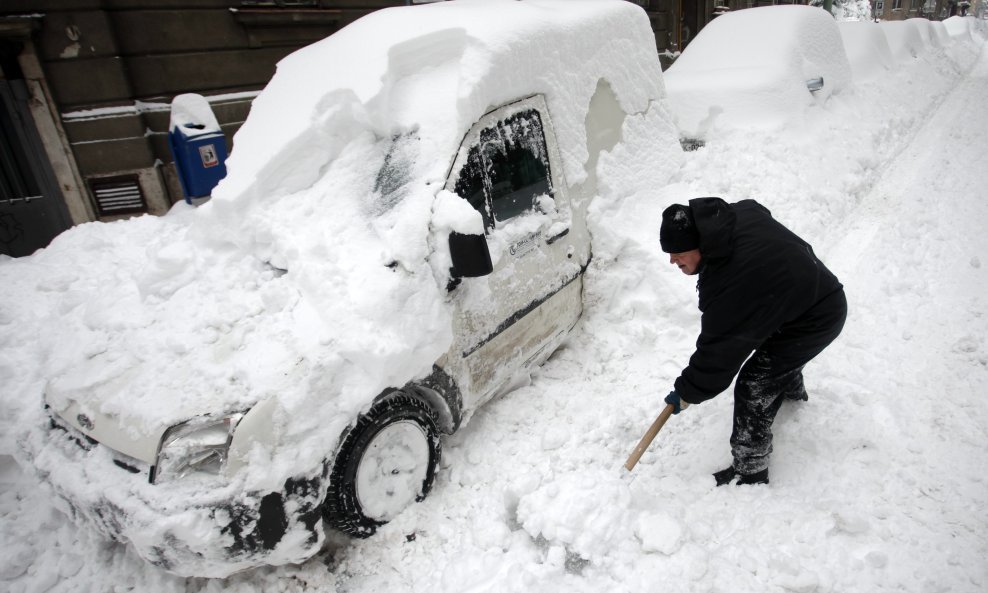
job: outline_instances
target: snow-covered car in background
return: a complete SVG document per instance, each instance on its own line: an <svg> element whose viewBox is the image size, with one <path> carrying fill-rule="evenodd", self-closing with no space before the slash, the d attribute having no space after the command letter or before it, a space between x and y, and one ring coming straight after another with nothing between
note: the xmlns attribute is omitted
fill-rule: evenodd
<svg viewBox="0 0 988 593"><path fill-rule="evenodd" d="M974 39L983 40L988 37L988 23L983 19L979 19L972 16L965 17L953 16L942 21L944 28L952 39L961 39L965 41L969 41Z"/></svg>
<svg viewBox="0 0 988 593"><path fill-rule="evenodd" d="M854 81L859 82L875 79L896 67L897 63L893 56L885 35L879 24L871 21L845 21L837 23L848 60L851 68Z"/></svg>
<svg viewBox="0 0 988 593"><path fill-rule="evenodd" d="M899 62L907 62L916 58L926 50L927 44L924 40L920 28L912 18L904 21L883 21L878 23L885 35L893 56Z"/></svg>
<svg viewBox="0 0 988 593"><path fill-rule="evenodd" d="M793 115L827 99L850 83L850 70L834 18L824 11L810 6L788 5L746 9L720 15L702 29L664 75L671 110L683 136L704 139L712 129L739 127L771 127L783 123Z"/></svg>
<svg viewBox="0 0 988 593"><path fill-rule="evenodd" d="M367 535L428 493L437 473L442 433L452 433L480 406L547 359L581 317L583 275L592 256L586 209L603 182L597 160L620 144L659 169L680 154L675 131L664 110L660 69L647 16L634 4L617 0L490 0L383 9L284 59L237 134L228 172L209 202L198 209L179 206L169 216L72 229L39 254L15 263L50 298L29 314L50 315L51 336L39 336L37 372L25 368L12 387L26 394L43 391L47 411L23 435L19 457L38 471L76 518L132 545L146 559L180 575L224 576L253 565L298 562L317 552L325 538L324 523L355 536Z"/></svg>

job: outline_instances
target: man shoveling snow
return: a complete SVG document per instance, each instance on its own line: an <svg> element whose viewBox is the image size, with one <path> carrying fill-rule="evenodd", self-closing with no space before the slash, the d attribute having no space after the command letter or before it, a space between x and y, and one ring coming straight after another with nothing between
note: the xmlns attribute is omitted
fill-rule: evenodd
<svg viewBox="0 0 988 593"><path fill-rule="evenodd" d="M686 275L698 275L697 287L702 324L695 351L665 400L676 414L689 405L707 401L726 389L737 374L731 443L734 464L714 474L718 486L737 480L737 485L768 483L768 462L772 447L772 424L783 400L807 400L801 369L840 334L848 311L842 284L815 256L811 246L771 217L769 210L751 199L731 204L713 197L692 199L687 206L675 204L664 210L660 233L661 248Z"/></svg>

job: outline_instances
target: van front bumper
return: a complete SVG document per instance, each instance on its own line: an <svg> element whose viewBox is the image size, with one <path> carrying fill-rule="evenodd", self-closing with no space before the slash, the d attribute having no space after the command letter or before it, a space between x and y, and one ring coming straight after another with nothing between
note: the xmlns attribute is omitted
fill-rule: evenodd
<svg viewBox="0 0 988 593"><path fill-rule="evenodd" d="M155 485L148 480L151 467L99 444L45 414L45 426L40 426L21 442L20 451L45 484L55 493L57 506L81 526L94 528L112 539L130 543L141 557L166 570L182 576L223 577L251 567L301 562L316 553L324 540L321 506L325 493L326 469L316 476L288 480L280 490L269 492L249 492L238 480L188 478Z"/></svg>

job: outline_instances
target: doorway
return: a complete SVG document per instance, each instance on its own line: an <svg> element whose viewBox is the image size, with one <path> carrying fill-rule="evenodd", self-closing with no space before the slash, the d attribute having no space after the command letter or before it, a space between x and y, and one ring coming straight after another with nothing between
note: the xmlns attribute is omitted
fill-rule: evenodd
<svg viewBox="0 0 988 593"><path fill-rule="evenodd" d="M16 257L27 255L48 245L54 237L70 227L70 218L42 144L30 110L30 94L17 61L20 45L4 41L0 46L0 254Z"/></svg>
<svg viewBox="0 0 988 593"><path fill-rule="evenodd" d="M701 27L706 23L705 14L706 0L680 0L680 19L677 38L679 51L683 51L696 35Z"/></svg>

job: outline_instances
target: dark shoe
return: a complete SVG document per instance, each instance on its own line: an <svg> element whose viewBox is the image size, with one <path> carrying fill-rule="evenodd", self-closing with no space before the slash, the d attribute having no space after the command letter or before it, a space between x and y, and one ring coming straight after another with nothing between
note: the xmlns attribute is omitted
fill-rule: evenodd
<svg viewBox="0 0 988 593"><path fill-rule="evenodd" d="M713 475L716 481L716 486L721 486L729 483L736 477L736 473L732 465L729 467L724 469L716 472Z"/></svg>
<svg viewBox="0 0 988 593"><path fill-rule="evenodd" d="M769 484L768 468L763 470L749 475L741 475L737 482L737 485L744 485Z"/></svg>
<svg viewBox="0 0 988 593"><path fill-rule="evenodd" d="M808 395L805 389L801 387L799 391L795 393L789 394L786 397L787 400L794 401L808 401Z"/></svg>
<svg viewBox="0 0 988 593"><path fill-rule="evenodd" d="M744 485L769 484L768 469L748 475L738 474L735 469L731 466L713 474L718 487L732 482L737 476L736 486Z"/></svg>

